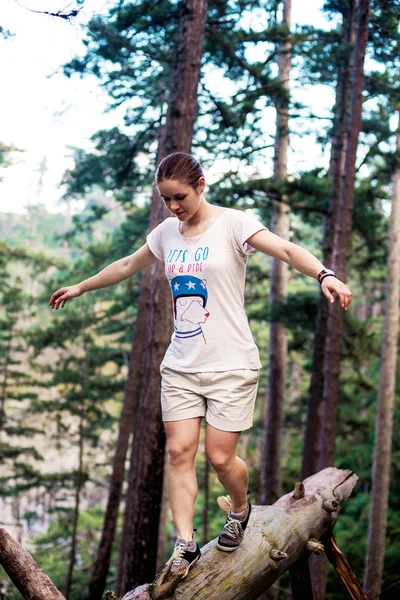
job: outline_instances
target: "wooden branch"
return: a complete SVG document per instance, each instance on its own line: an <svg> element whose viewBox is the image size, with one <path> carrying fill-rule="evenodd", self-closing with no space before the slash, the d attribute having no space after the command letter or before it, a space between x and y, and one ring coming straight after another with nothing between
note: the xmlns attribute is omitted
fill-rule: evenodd
<svg viewBox="0 0 400 600"><path fill-rule="evenodd" d="M159 600L169 598L176 600L208 600L213 597L222 600L255 600L278 579L282 573L288 570L303 558L304 552L322 550L318 540L325 534L330 534L337 520L341 502L347 499L356 483L357 477L350 472L334 468L327 468L304 480L304 497L299 484L294 491L284 496L271 506L253 506L252 513L243 542L236 552L226 553L216 549L216 540L212 540L202 548L202 556L183 581L172 581L167 572L162 572L152 584L141 586L125 595L121 600ZM218 499L218 503L225 514L229 509L229 496ZM304 564L301 576L306 577Z"/></svg>
<svg viewBox="0 0 400 600"><path fill-rule="evenodd" d="M64 596L60 593L44 572L24 548L4 529L0 527L0 563L24 599L31 600L65 600Z"/></svg>
<svg viewBox="0 0 400 600"><path fill-rule="evenodd" d="M297 500L298 500L304 497L305 493L305 491L304 484L301 482L297 482L295 486L295 489L293 493L293 498Z"/></svg>
<svg viewBox="0 0 400 600"><path fill-rule="evenodd" d="M306 546L306 550L310 552L314 553L318 555L323 553L324 551L324 545L317 540L311 539L307 542Z"/></svg>
<svg viewBox="0 0 400 600"><path fill-rule="evenodd" d="M329 560L334 567L349 593L352 600L367 600L367 597L361 587L344 554L339 548L333 535L331 534L324 534L323 541L326 554Z"/></svg>
<svg viewBox="0 0 400 600"><path fill-rule="evenodd" d="M21 4L19 0L15 0L18 5L28 11L38 14L44 14L48 16L57 17L68 20L77 16L83 7L71 10L66 13L61 10L55 12L44 11L32 9Z"/></svg>

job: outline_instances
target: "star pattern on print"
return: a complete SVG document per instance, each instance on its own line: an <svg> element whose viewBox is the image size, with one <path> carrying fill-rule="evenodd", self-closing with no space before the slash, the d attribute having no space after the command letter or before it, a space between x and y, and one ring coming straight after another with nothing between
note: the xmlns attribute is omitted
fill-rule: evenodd
<svg viewBox="0 0 400 600"><path fill-rule="evenodd" d="M180 284L179 283L175 283L174 288L175 290L179 290Z"/></svg>
<svg viewBox="0 0 400 600"><path fill-rule="evenodd" d="M205 282L201 282L201 285L204 290L206 287L207 286L203 283Z"/></svg>
<svg viewBox="0 0 400 600"><path fill-rule="evenodd" d="M189 281L189 282L185 284L188 286L188 290L193 289L195 289L196 283L191 281Z"/></svg>

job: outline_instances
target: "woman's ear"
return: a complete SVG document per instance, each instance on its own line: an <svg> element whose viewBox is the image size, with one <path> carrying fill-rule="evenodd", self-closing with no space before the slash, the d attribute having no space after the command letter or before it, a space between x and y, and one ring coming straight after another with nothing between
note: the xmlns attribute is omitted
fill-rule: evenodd
<svg viewBox="0 0 400 600"><path fill-rule="evenodd" d="M205 186L205 179L204 177L200 177L198 181L198 185L197 187L200 194L204 192Z"/></svg>

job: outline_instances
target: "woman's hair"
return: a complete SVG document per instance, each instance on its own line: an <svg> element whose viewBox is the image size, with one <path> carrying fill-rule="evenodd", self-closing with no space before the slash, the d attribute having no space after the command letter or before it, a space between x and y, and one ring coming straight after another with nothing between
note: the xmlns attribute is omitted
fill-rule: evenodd
<svg viewBox="0 0 400 600"><path fill-rule="evenodd" d="M198 185L199 178L204 176L202 168L197 160L192 156L188 154L180 152L176 152L168 155L161 161L157 168L154 179L154 185L156 185L164 180L177 180L196 189Z"/></svg>

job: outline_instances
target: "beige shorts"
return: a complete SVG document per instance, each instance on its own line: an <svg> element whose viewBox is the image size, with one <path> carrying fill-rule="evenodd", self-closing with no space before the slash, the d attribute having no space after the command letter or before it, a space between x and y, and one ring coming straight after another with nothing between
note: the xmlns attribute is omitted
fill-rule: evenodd
<svg viewBox="0 0 400 600"><path fill-rule="evenodd" d="M205 417L207 422L216 428L226 431L241 431L251 428L253 423L253 413L258 389L259 369L241 369L232 371L197 373L178 372L161 364L160 371L162 377L161 384L161 393L162 415L163 421L174 421L197 417Z"/></svg>

